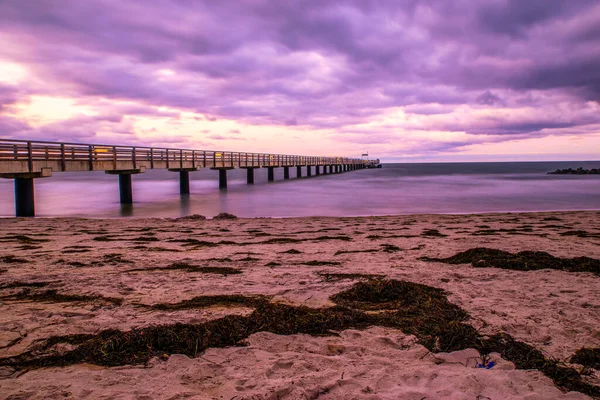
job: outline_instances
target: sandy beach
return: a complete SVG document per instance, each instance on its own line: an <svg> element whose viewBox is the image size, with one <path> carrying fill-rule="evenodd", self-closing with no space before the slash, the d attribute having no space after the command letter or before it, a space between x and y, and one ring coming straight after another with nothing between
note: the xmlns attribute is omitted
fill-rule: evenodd
<svg viewBox="0 0 600 400"><path fill-rule="evenodd" d="M415 215L376 217L261 219L1 219L0 228L0 397L10 399L317 399L586 399L600 394L600 371L570 360L580 348L600 348L600 274L569 269L556 259L600 258L600 212L585 212L461 215ZM130 339L141 340L148 327L173 326L208 330L206 322L227 320L234 326L245 326L234 343L208 347L184 356L170 351L158 341L141 356L127 362L115 361L109 353L126 349ZM443 339L452 326L427 333L421 320L382 318L403 308L399 299L352 299L353 291L383 288L414 291L426 297L413 309L426 315L436 307L467 316L446 320L477 336L472 343L499 337L506 346L482 345L490 354ZM528 271L499 268L475 257L472 262L440 261L474 248L502 250L514 254L525 251L546 252L557 258L544 261L550 268ZM546 371L519 367L524 352L539 351L543 358L576 373L577 387L559 382ZM247 321L261 321L260 310L303 314L291 328ZM323 311L333 307L338 314L323 319L324 332L301 324L314 316L306 307ZM99 336L126 338L106 346ZM96 355L85 359L78 347ZM135 336L122 335L135 329Z"/></svg>

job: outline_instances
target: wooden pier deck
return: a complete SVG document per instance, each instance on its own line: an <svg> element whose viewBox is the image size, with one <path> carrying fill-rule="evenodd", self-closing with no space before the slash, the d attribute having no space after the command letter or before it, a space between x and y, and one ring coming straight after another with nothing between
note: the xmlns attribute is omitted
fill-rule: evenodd
<svg viewBox="0 0 600 400"><path fill-rule="evenodd" d="M52 176L53 172L101 171L119 176L119 186L121 203L128 204L133 202L131 176L152 169L165 169L179 173L180 189L181 194L189 194L189 173L204 168L219 170L219 187L224 190L227 186L227 170L238 168L247 169L247 184L254 184L254 168L268 168L268 181L274 181L274 168L284 168L284 179L289 179L289 167L297 167L297 177L302 175L301 167L305 167L307 176L311 176L313 166L317 175L323 174L344 172L363 168L366 161L356 158L308 156L277 154L164 148L70 143L0 139L0 178L15 179L15 216L35 216L34 187L34 179Z"/></svg>

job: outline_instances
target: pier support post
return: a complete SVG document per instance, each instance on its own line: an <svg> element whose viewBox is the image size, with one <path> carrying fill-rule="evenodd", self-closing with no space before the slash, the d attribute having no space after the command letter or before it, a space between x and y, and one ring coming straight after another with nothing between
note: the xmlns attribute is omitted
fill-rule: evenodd
<svg viewBox="0 0 600 400"><path fill-rule="evenodd" d="M268 167L268 180L269 182L273 182L274 180L274 167Z"/></svg>
<svg viewBox="0 0 600 400"><path fill-rule="evenodd" d="M318 177L320 174L320 166L318 165L316 166L315 167L315 173Z"/></svg>
<svg viewBox="0 0 600 400"><path fill-rule="evenodd" d="M226 189L227 187L227 170L225 169L219 169L219 188L222 189Z"/></svg>
<svg viewBox="0 0 600 400"><path fill-rule="evenodd" d="M34 185L34 178L14 178L15 200L15 209L17 217L35 217Z"/></svg>
<svg viewBox="0 0 600 400"><path fill-rule="evenodd" d="M301 178L302 176L302 171L301 166L297 166L297 178Z"/></svg>
<svg viewBox="0 0 600 400"><path fill-rule="evenodd" d="M247 173L247 184L254 184L254 168L248 168L246 169Z"/></svg>
<svg viewBox="0 0 600 400"><path fill-rule="evenodd" d="M192 168L173 168L167 169L171 172L179 172L180 194L183 195L190 195L190 183L189 172L198 170L197 166Z"/></svg>
<svg viewBox="0 0 600 400"><path fill-rule="evenodd" d="M7 173L1 173L0 178L10 179L14 179L15 217L35 217L35 200L34 179L48 177L52 176L52 169L44 167L40 172Z"/></svg>
<svg viewBox="0 0 600 400"><path fill-rule="evenodd" d="M289 171L289 167L285 166L287 167L284 167L284 179L286 180L290 179Z"/></svg>
<svg viewBox="0 0 600 400"><path fill-rule="evenodd" d="M328 166L327 165L323 165L323 175L327 175L328 172L327 171Z"/></svg>
<svg viewBox="0 0 600 400"><path fill-rule="evenodd" d="M119 184L120 204L133 204L132 189L132 185L131 174L119 174Z"/></svg>
<svg viewBox="0 0 600 400"><path fill-rule="evenodd" d="M310 176L308 177L312 176L312 170L311 172L312 167L311 166L307 166L307 176Z"/></svg>
<svg viewBox="0 0 600 400"><path fill-rule="evenodd" d="M181 170L183 171L179 171L180 192L180 194L185 195L189 195L190 193L190 184L189 171L185 171Z"/></svg>

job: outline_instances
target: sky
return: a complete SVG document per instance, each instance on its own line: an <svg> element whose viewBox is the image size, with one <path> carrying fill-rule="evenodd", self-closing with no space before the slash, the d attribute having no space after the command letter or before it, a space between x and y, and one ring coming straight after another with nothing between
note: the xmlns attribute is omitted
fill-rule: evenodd
<svg viewBox="0 0 600 400"><path fill-rule="evenodd" d="M310 155L369 156L391 162L454 161L599 160L600 156L600 2L596 0L358 0L354 1L322 0L0 0L0 136L4 138Z"/></svg>

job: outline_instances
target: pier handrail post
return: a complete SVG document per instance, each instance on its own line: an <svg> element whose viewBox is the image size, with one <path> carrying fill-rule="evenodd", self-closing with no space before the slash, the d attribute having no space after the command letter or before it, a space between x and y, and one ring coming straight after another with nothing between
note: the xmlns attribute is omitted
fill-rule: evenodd
<svg viewBox="0 0 600 400"><path fill-rule="evenodd" d="M64 143L61 143L60 147L61 155L61 171L65 171L66 169L65 151L65 147Z"/></svg>
<svg viewBox="0 0 600 400"><path fill-rule="evenodd" d="M116 146L113 146L112 150L113 156L113 170L116 170L117 168L117 150Z"/></svg>
<svg viewBox="0 0 600 400"><path fill-rule="evenodd" d="M30 141L27 142L28 154L28 168L29 172L33 172L33 163L32 146L32 142Z"/></svg>
<svg viewBox="0 0 600 400"><path fill-rule="evenodd" d="M206 168L206 151L203 151L203 168Z"/></svg>
<svg viewBox="0 0 600 400"><path fill-rule="evenodd" d="M153 169L154 167L153 152L153 148L150 148L150 168Z"/></svg>
<svg viewBox="0 0 600 400"><path fill-rule="evenodd" d="M195 158L196 158L195 154L195 150L192 150L192 168L196 169L195 168Z"/></svg>
<svg viewBox="0 0 600 400"><path fill-rule="evenodd" d="M168 170L169 167L169 150L168 148L164 149L166 150L165 154L166 162L166 166Z"/></svg>
<svg viewBox="0 0 600 400"><path fill-rule="evenodd" d="M94 146L90 145L88 147L88 157L89 155L88 161L89 167L89 171L93 171L93 147Z"/></svg>
<svg viewBox="0 0 600 400"><path fill-rule="evenodd" d="M180 149L180 168L183 168L183 151L184 150Z"/></svg>
<svg viewBox="0 0 600 400"><path fill-rule="evenodd" d="M136 148L134 147L133 146L132 151L133 168L134 169L136 169Z"/></svg>

